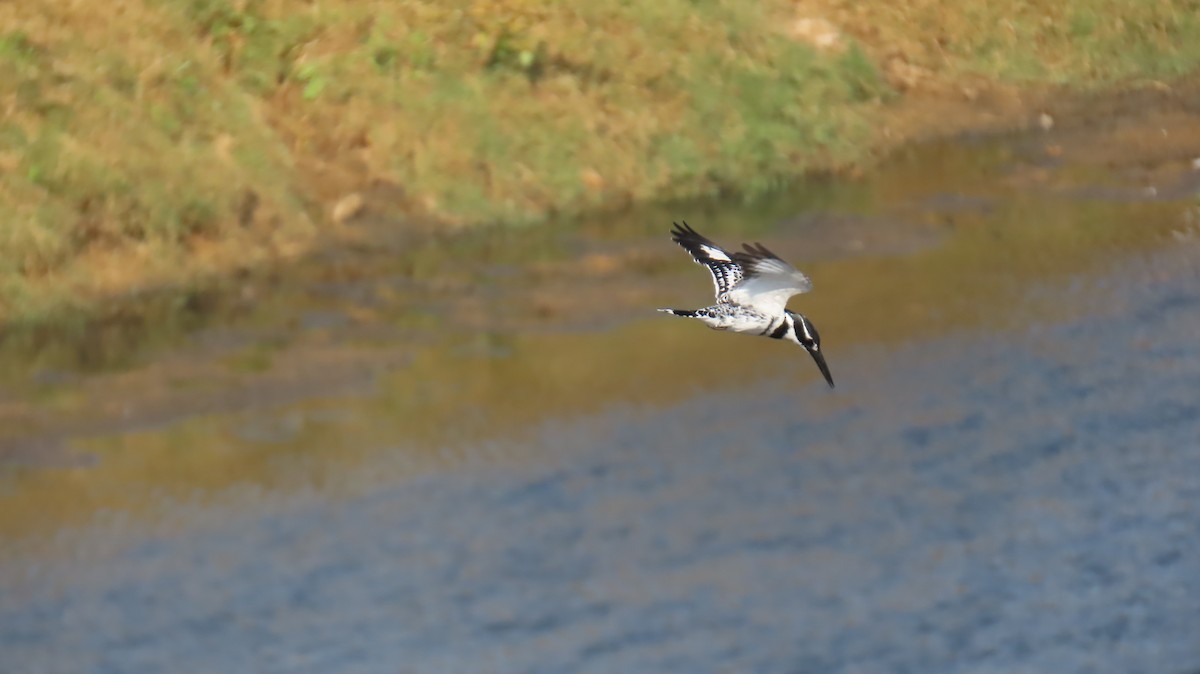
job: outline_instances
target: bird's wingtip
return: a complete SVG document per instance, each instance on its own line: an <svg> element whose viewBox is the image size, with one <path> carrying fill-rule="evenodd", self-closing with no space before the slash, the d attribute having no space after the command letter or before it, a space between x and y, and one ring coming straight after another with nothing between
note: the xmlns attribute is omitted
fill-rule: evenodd
<svg viewBox="0 0 1200 674"><path fill-rule="evenodd" d="M695 230L684 220L681 220L677 222L673 221L673 227L672 232L676 237L696 234Z"/></svg>

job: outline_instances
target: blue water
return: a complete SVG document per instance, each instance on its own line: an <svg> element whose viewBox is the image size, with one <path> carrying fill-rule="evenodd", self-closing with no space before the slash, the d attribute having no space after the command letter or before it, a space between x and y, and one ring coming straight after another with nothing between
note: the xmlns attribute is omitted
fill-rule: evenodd
<svg viewBox="0 0 1200 674"><path fill-rule="evenodd" d="M729 391L710 390L652 409L613 408L597 415L547 422L530 440L548 460L462 466L388 484L349 499L313 498L259 515L241 512L206 528L138 539L97 564L38 571L0 600L0 672L297 672L478 674L913 672L1187 673L1200 671L1200 281L1194 243L1084 281L1112 299L1084 315L1001 332L977 330L829 353L839 390L796 375L812 365L798 352L773 375ZM1051 299L1073 295L1053 287L1029 290Z"/></svg>

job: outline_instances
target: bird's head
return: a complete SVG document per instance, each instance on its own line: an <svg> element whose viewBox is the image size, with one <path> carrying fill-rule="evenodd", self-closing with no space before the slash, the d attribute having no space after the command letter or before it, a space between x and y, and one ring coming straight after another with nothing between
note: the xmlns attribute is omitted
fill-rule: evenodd
<svg viewBox="0 0 1200 674"><path fill-rule="evenodd" d="M821 350L820 337L816 328L808 318L800 314L788 311L789 315L792 319L792 329L786 336L804 348L813 358L830 388L834 388L834 382Z"/></svg>

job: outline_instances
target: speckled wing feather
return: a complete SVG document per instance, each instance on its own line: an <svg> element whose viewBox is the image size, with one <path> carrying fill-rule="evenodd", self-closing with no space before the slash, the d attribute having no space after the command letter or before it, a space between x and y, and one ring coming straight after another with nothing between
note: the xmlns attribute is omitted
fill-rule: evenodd
<svg viewBox="0 0 1200 674"><path fill-rule="evenodd" d="M676 227L672 230L673 240L687 251L696 262L708 268L713 278L716 296L719 301L725 301L725 297L743 278L742 266L725 250L684 223L673 223Z"/></svg>

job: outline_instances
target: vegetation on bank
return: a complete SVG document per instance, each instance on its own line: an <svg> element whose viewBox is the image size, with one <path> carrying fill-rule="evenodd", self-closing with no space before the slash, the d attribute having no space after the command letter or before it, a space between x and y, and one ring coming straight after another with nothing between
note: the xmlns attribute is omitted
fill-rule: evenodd
<svg viewBox="0 0 1200 674"><path fill-rule="evenodd" d="M551 0L421 0L399 3L297 0L132 0L110 4L45 0L0 4L0 318L29 318L63 306L90 307L99 299L161 284L187 281L302 252L358 205L450 224L533 221L549 215L640 200L770 188L804 171L854 163L879 141L875 132L897 98L984 81L1080 86L1174 78L1200 64L1200 0L1003 0L996 2L945 0L693 0L558 2Z"/></svg>

